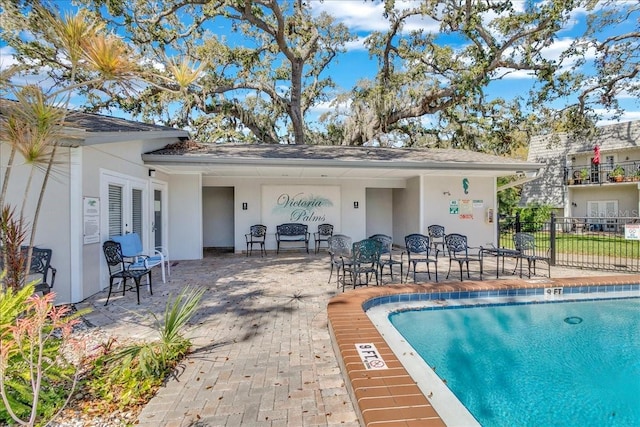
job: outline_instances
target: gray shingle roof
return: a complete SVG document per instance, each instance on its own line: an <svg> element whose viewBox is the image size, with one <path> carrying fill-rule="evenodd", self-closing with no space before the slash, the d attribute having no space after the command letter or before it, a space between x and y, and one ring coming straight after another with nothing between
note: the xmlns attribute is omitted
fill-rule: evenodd
<svg viewBox="0 0 640 427"><path fill-rule="evenodd" d="M74 128L89 133L126 132L177 131L178 129L160 125L139 122L111 116L69 110L69 113L65 120L65 126L68 128ZM4 99L0 99L0 116L7 115L9 109L15 105L15 101Z"/></svg>
<svg viewBox="0 0 640 427"><path fill-rule="evenodd" d="M356 162L365 160L372 165L378 162L382 163L397 162L422 164L427 163L455 163L461 166L482 164L491 165L508 165L529 170L537 169L538 165L511 158L457 149L422 149L344 146L314 145L241 144L230 144L204 145L191 142L185 142L147 153L142 157L147 161L161 161L163 156L169 157L176 161L202 162L219 161L243 163L266 162L270 159L295 162L300 160L313 161L338 161L342 163Z"/></svg>

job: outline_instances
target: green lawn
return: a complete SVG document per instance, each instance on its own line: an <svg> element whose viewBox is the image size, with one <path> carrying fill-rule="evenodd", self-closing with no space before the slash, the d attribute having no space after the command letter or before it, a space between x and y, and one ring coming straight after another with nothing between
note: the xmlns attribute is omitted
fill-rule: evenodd
<svg viewBox="0 0 640 427"><path fill-rule="evenodd" d="M607 233L594 233L584 234L562 233L556 233L556 249L557 253L581 254L590 255L636 258L640 257L640 241L636 240L625 240L624 236ZM549 246L549 232L540 232L535 233L537 244L542 250L546 250ZM513 247L512 234L503 234L500 239L500 247Z"/></svg>

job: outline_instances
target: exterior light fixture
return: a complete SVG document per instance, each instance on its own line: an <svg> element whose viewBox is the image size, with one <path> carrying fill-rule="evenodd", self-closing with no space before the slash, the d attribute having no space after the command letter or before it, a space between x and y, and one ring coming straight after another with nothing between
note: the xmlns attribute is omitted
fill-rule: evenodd
<svg viewBox="0 0 640 427"><path fill-rule="evenodd" d="M248 204L247 202L243 202L242 205L242 210L247 210L248 208Z"/></svg>
<svg viewBox="0 0 640 427"><path fill-rule="evenodd" d="M359 203L358 201L354 201L353 204L354 209L358 209L359 207Z"/></svg>

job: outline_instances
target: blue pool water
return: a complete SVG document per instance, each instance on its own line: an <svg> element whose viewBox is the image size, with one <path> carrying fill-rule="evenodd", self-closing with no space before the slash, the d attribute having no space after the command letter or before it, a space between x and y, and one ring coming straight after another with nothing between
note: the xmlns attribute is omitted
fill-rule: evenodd
<svg viewBox="0 0 640 427"><path fill-rule="evenodd" d="M527 304L430 310L410 310L390 314L389 320L483 426L640 426L640 298L612 300Z"/></svg>

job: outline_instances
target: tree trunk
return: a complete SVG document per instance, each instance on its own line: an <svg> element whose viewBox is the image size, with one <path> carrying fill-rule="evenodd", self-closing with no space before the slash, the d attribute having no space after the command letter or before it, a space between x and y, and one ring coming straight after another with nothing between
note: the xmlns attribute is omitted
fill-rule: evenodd
<svg viewBox="0 0 640 427"><path fill-rule="evenodd" d="M291 62L291 98L289 104L290 114L294 135L294 144L305 144L304 135L304 122L301 109L302 85L302 60L297 59Z"/></svg>

